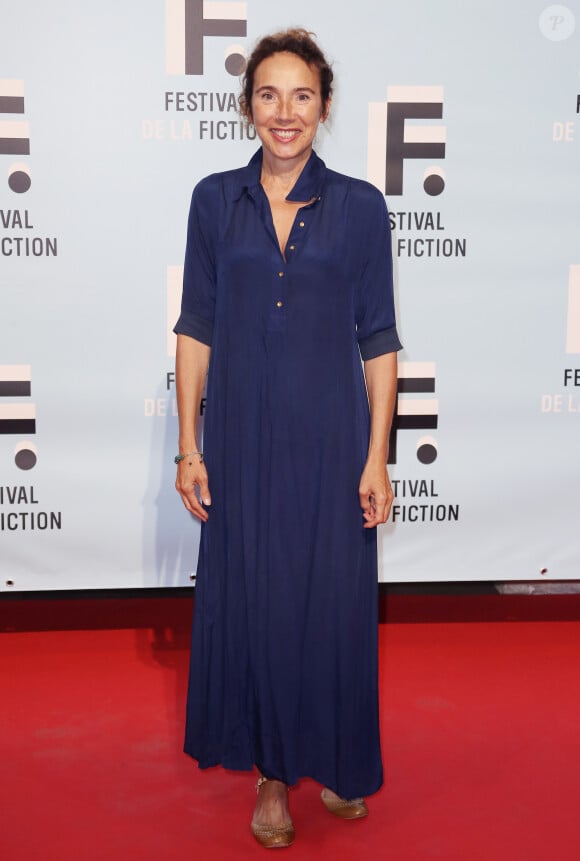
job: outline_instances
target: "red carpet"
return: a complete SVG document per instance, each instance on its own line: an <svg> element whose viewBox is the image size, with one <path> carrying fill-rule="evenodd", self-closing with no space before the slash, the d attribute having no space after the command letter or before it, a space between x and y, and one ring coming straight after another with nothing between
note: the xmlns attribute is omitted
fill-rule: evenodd
<svg viewBox="0 0 580 861"><path fill-rule="evenodd" d="M341 822L328 815L318 799L319 787L307 780L290 793L297 841L284 855L296 859L392 859L396 861L577 860L580 856L579 798L580 794L580 621L491 622L391 622L381 625L381 673L385 787L369 801L370 818L357 822ZM121 620L110 613L112 629L26 632L22 620L36 602L24 602L18 612L3 601L0 611L10 610L17 630L0 634L1 731L0 858L81 861L129 859L237 859L265 857L266 852L253 842L248 826L253 804L253 777L214 770L201 773L181 751L188 636L183 620L190 603L173 599L162 607L180 608L166 628L114 628ZM38 602L45 622L37 627L50 627L51 601ZM551 604L560 618L564 607L578 607L561 600Z"/></svg>

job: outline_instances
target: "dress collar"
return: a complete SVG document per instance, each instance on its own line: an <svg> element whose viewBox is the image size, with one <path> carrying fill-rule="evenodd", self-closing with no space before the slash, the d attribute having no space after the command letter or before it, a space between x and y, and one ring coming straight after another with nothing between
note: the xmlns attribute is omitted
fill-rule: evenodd
<svg viewBox="0 0 580 861"><path fill-rule="evenodd" d="M295 184L285 199L292 202L304 202L321 196L326 172L325 164L313 150L310 156ZM245 191L250 193L260 185L263 151L261 147L254 155L247 166L233 173L233 181L231 187L231 200L238 200Z"/></svg>

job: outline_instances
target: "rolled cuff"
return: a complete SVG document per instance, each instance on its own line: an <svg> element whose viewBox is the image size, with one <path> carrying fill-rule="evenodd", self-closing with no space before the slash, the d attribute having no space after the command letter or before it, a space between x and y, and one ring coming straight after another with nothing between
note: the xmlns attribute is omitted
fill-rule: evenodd
<svg viewBox="0 0 580 861"><path fill-rule="evenodd" d="M362 339L359 339L359 347L362 360L365 361L375 358L381 355L397 351L403 348L399 339L396 326L382 330Z"/></svg>
<svg viewBox="0 0 580 861"><path fill-rule="evenodd" d="M183 310L173 330L174 334L183 334L193 338L208 346L211 346L213 331L213 322L187 310Z"/></svg>

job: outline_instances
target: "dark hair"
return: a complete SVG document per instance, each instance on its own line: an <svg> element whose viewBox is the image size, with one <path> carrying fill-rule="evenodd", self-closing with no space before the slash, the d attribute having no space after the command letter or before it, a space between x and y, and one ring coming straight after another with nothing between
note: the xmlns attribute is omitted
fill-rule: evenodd
<svg viewBox="0 0 580 861"><path fill-rule="evenodd" d="M333 72L323 53L314 40L314 34L302 28L291 28L264 37L260 39L249 58L242 81L242 91L239 97L240 112L247 121L251 121L251 102L254 85L255 71L262 61L277 53L286 52L295 54L310 66L314 67L319 71L322 106L323 112L327 110L332 93Z"/></svg>

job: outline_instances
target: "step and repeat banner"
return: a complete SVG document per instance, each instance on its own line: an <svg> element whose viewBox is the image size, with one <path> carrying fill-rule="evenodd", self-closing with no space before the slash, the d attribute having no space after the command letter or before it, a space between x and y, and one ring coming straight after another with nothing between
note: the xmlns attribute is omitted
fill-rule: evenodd
<svg viewBox="0 0 580 861"><path fill-rule="evenodd" d="M192 187L206 174L246 164L257 147L255 133L241 122L236 110L240 73L253 42L266 32L297 24L314 31L335 66L336 86L331 122L320 131L317 149L330 168L369 180L385 194L390 211L402 353L390 468L396 495L390 522L379 531L381 581L580 579L580 216L580 4L552 5L534 0L482 0L466 5L453 0L321 2L204 2L197 0L102 0L98 4L63 0L4 0L0 22L0 589L9 590L182 586L194 582L199 530L173 489L177 432L173 325L178 315L187 215Z"/></svg>

